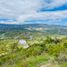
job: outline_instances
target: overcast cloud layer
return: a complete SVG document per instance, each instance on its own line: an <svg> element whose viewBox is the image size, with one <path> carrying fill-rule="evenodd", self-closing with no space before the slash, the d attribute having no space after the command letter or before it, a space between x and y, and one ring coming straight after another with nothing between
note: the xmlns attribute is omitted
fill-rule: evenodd
<svg viewBox="0 0 67 67"><path fill-rule="evenodd" d="M0 0L0 23L9 24L21 24L36 23L41 23L54 24L67 25L67 0Z"/></svg>

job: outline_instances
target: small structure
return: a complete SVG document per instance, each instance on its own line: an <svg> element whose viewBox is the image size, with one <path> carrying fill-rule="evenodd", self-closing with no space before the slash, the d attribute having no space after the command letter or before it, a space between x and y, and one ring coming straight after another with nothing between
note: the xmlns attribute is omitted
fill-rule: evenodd
<svg viewBox="0 0 67 67"><path fill-rule="evenodd" d="M22 39L21 41L20 39L18 44L22 45L23 48L28 48L29 46L26 41Z"/></svg>

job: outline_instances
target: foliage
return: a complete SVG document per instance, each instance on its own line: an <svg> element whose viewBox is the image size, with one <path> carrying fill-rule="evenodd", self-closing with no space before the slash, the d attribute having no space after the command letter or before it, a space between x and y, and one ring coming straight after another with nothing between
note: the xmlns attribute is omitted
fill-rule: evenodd
<svg viewBox="0 0 67 67"><path fill-rule="evenodd" d="M0 39L0 67L4 67L3 65L5 65L5 67L35 67L39 67L43 62L44 64L49 62L49 61L53 63L56 62L62 67L66 67L67 66L66 61L67 63L67 38L60 38L62 39L57 38L53 38L48 36L48 37L41 39L43 38L38 39L40 38L36 39L38 38L31 40L31 41L26 39L29 44L29 48L25 49L21 46L19 48L19 43L18 45L19 39L18 40L16 39ZM53 58L55 59L50 59Z"/></svg>

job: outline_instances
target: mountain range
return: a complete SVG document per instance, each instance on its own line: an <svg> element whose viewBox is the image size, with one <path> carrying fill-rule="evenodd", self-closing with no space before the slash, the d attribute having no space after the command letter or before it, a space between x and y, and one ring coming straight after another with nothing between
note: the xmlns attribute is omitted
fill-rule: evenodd
<svg viewBox="0 0 67 67"><path fill-rule="evenodd" d="M56 25L52 25L42 24L28 24L18 25L14 24L16 25L10 24L0 24L0 33L3 31L24 31L22 32L27 31L29 31L36 32L34 31L39 32L45 33L54 34L67 35L67 26Z"/></svg>

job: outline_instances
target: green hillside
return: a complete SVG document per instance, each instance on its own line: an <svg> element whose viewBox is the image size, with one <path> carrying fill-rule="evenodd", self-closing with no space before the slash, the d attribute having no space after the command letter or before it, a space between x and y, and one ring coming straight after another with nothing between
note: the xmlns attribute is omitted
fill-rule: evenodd
<svg viewBox="0 0 67 67"><path fill-rule="evenodd" d="M53 28L50 26L46 27L46 26L45 24L45 29L43 25L42 26L40 25L36 25L35 27L33 24L31 29L29 26L25 26L25 27L18 30L17 31L17 26L14 31L13 29L9 30L8 31L6 27L5 31L4 29L0 29L0 67L67 67L67 34L66 27L59 27L55 26L57 27L54 26ZM58 32L57 29L58 30L60 30L59 34ZM7 27L9 27L9 29L10 29L9 24ZM63 28L63 30L61 29L59 28Z"/></svg>

